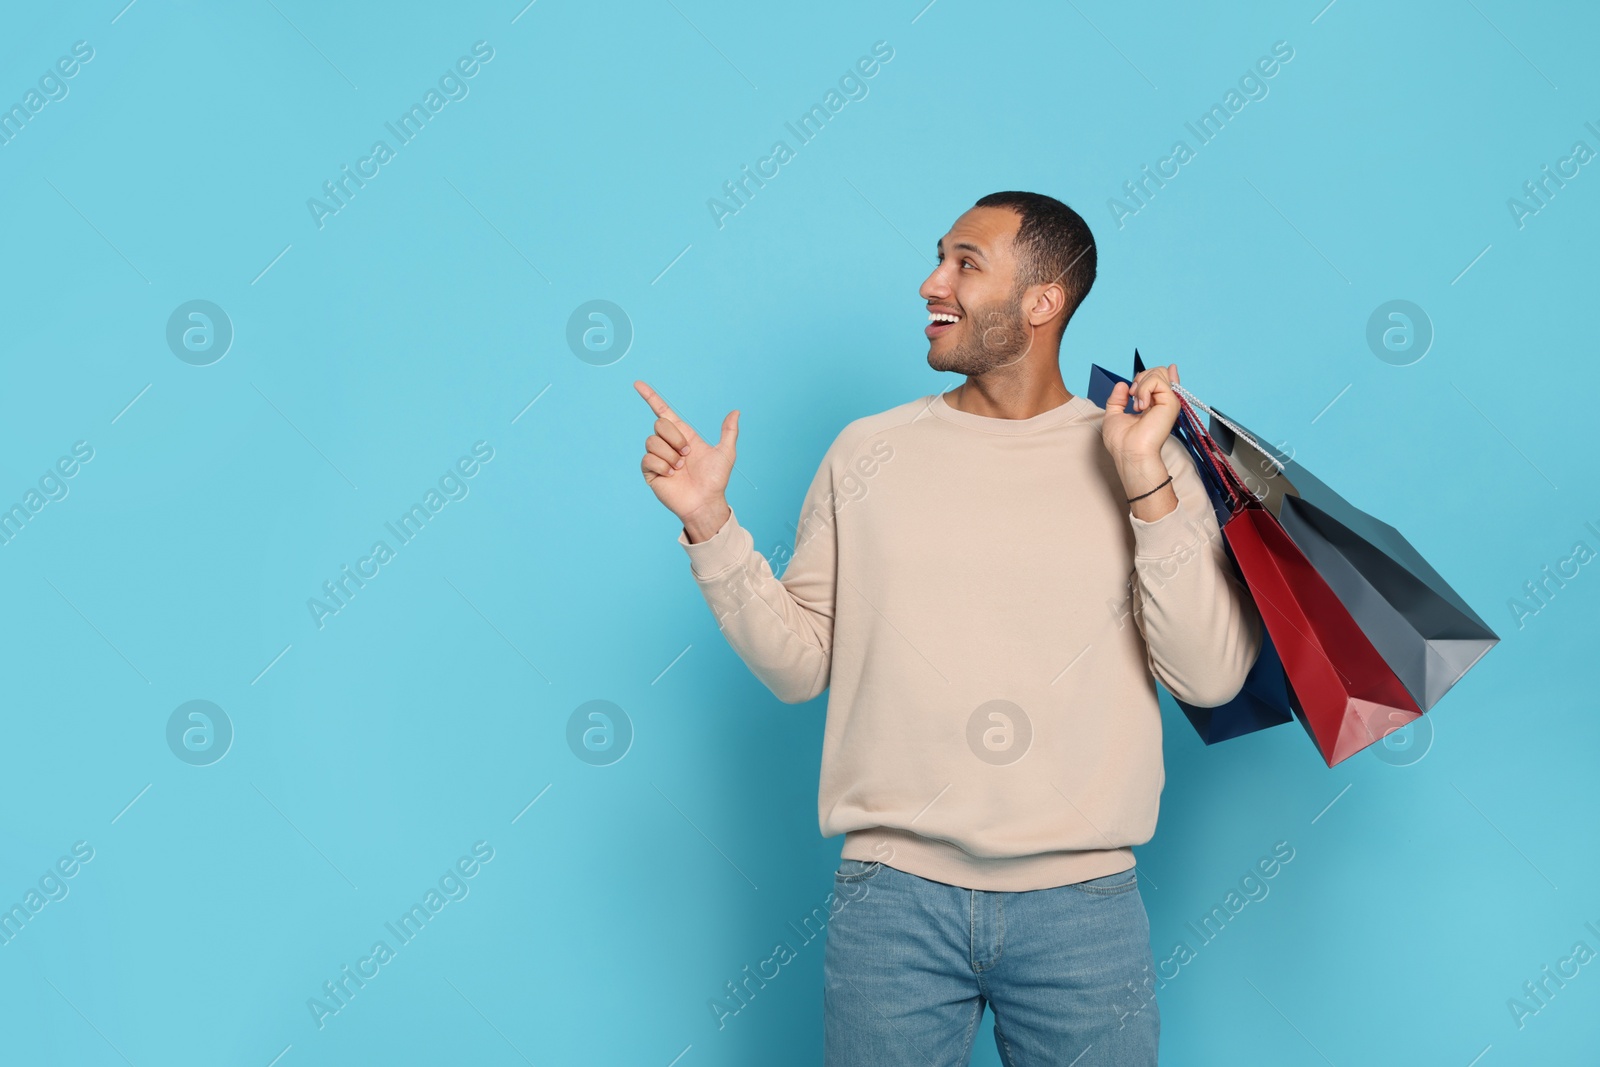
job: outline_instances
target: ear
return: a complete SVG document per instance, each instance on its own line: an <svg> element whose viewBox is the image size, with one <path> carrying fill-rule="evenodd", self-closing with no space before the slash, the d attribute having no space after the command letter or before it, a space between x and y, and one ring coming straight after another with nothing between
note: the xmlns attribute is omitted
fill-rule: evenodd
<svg viewBox="0 0 1600 1067"><path fill-rule="evenodd" d="M1037 327L1062 316L1066 306L1066 296L1063 285L1058 281L1030 287L1028 296L1024 302L1030 324Z"/></svg>

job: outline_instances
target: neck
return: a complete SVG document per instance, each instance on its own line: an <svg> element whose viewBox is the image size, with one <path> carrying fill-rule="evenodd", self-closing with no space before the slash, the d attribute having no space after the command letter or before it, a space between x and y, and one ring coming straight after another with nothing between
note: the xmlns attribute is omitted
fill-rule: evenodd
<svg viewBox="0 0 1600 1067"><path fill-rule="evenodd" d="M1052 376L1039 380L1019 380L989 381L980 376L969 376L966 382L944 396L945 402L954 409L986 417L1006 419L1027 419L1055 408L1070 401L1074 395L1066 389L1057 365Z"/></svg>

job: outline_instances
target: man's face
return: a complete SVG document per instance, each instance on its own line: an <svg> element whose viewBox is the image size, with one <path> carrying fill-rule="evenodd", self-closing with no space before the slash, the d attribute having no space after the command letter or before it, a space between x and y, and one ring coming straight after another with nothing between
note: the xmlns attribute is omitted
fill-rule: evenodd
<svg viewBox="0 0 1600 1067"><path fill-rule="evenodd" d="M1006 208L972 208L960 217L938 243L940 263L919 288L931 317L924 331L930 342L928 361L932 369L974 376L1020 361L1030 349L1034 332L1025 317L1016 284L1018 266L1012 244L1021 216Z"/></svg>

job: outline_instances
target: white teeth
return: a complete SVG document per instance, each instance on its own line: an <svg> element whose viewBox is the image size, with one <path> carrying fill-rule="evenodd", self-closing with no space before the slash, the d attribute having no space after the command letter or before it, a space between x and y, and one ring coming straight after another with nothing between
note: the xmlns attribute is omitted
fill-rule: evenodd
<svg viewBox="0 0 1600 1067"><path fill-rule="evenodd" d="M946 313L933 313L929 312L929 322L941 322L954 323L960 321L958 316Z"/></svg>

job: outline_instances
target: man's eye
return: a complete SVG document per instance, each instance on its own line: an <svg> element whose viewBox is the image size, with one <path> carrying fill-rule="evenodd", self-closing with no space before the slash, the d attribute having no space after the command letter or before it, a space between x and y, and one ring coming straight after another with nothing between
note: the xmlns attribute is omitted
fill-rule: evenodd
<svg viewBox="0 0 1600 1067"><path fill-rule="evenodd" d="M970 260L963 260L962 267L972 266L976 265Z"/></svg>

